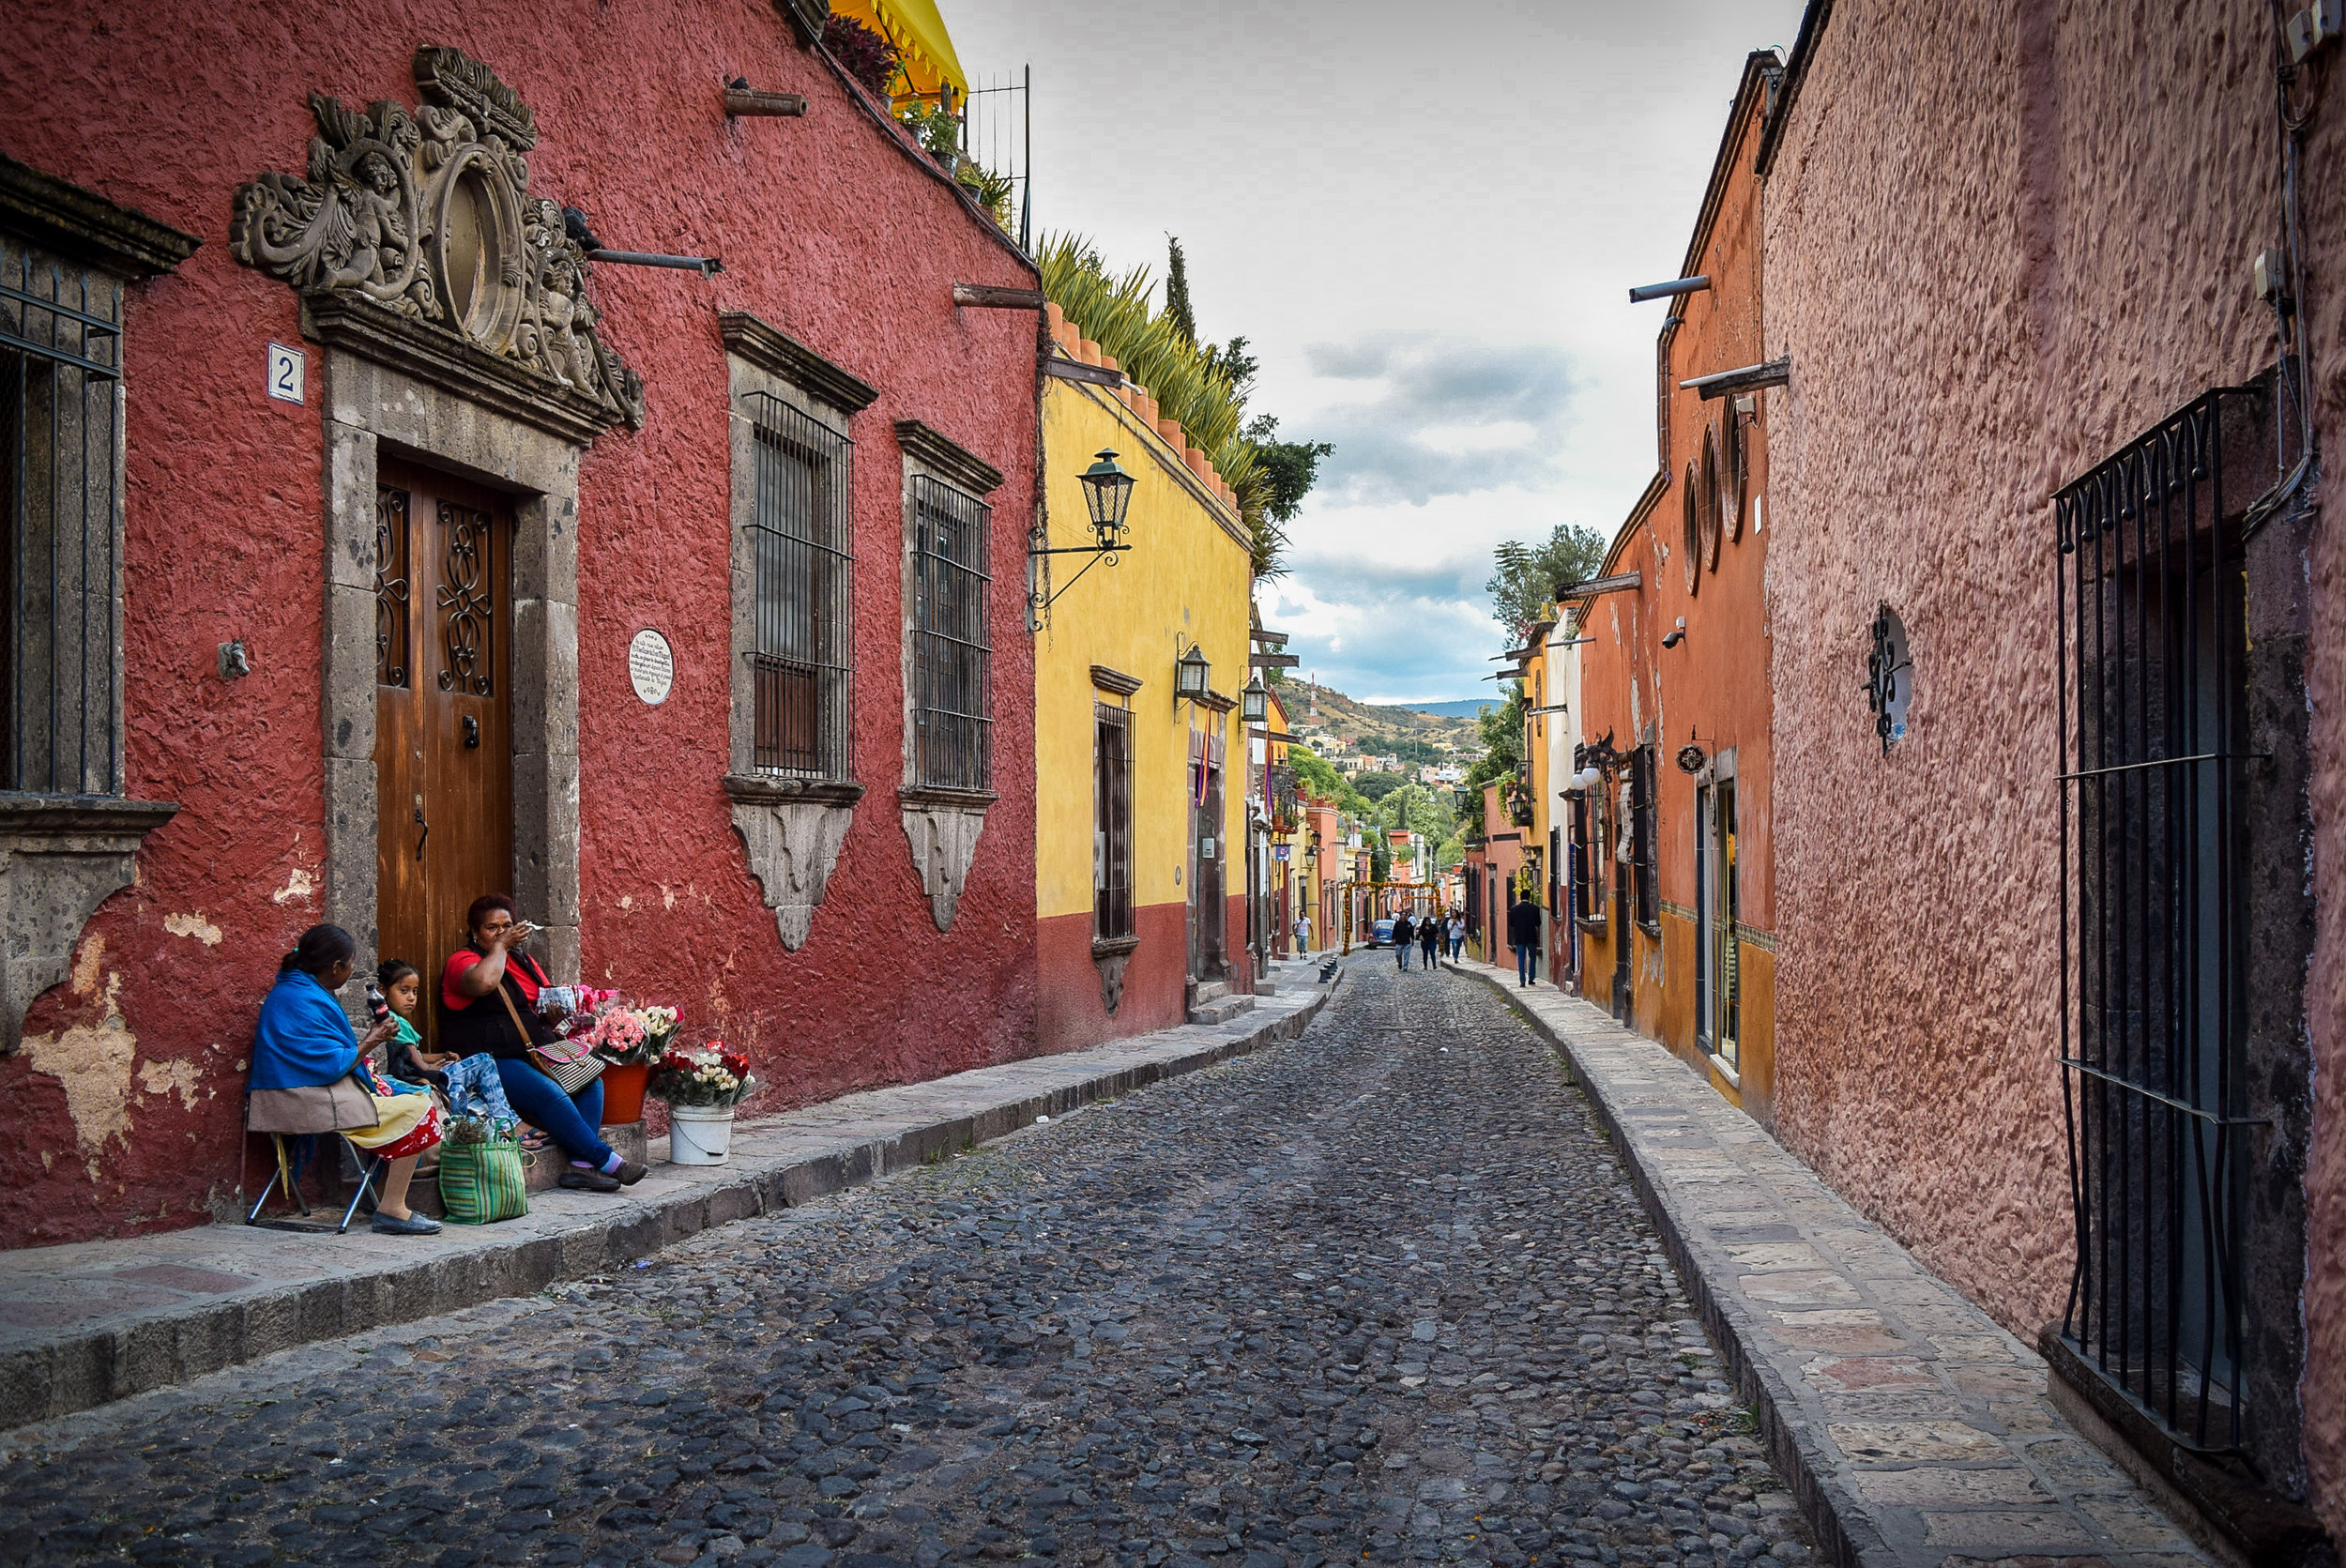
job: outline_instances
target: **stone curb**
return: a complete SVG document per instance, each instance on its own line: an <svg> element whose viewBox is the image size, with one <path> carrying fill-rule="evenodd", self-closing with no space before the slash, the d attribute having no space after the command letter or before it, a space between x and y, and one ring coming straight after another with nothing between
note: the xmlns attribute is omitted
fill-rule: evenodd
<svg viewBox="0 0 2346 1568"><path fill-rule="evenodd" d="M1006 1135L1035 1122L1293 1040L1316 1018L1342 981L1342 969L1330 983L1262 997L1257 1010L1221 1027L1186 1026L927 1082L854 1095L738 1130L736 1161L683 1191L633 1203L624 1211L505 1242L492 1229L460 1253L382 1264L258 1290L226 1301L198 1300L0 1351L0 1431L84 1410L302 1345L419 1319L611 1270L717 1226L818 1198ZM739 1152L739 1144L806 1119L819 1139L821 1120L872 1121L871 1105L891 1098L912 1102L883 1135L852 1137L766 1156ZM938 1116L958 1081L981 1077L1048 1077L1089 1055L1123 1064ZM329 1235L301 1241L325 1249L337 1241ZM206 1228L251 1234L245 1226L231 1225Z"/></svg>
<svg viewBox="0 0 2346 1568"><path fill-rule="evenodd" d="M1756 1410L1760 1437L1815 1534L1822 1560L1848 1568L1908 1568L2011 1560L2017 1552L2047 1551L2025 1561L2088 1560L2102 1568L2131 1564L2203 1564L2208 1560L2168 1521L2144 1518L2145 1503L2128 1480L2097 1457L2095 1463L2106 1477L2086 1480L2082 1509L2066 1487L2054 1487L2037 1515L2048 1525L2082 1525L2089 1516L2099 1538L2093 1544L1931 1545L1908 1517L1885 1528L1885 1509L1854 1494L1857 1470L1831 1446L1814 1393L1792 1384L1797 1368L1760 1322L1732 1276L1739 1264L1717 1256L1714 1238L1691 1245L1687 1227L1699 1222L1665 1196L1665 1188L1683 1205L1685 1181L1659 1166L1676 1152L1630 1124L1621 1096L1633 1086L1590 1058L1599 1041L1577 1041L1520 995L1505 971L1453 963L1454 971L1485 982L1563 1057L1622 1158L1624 1170L1744 1400ZM1683 1070L1692 1104L1730 1116L1778 1159L1798 1165L1758 1123L1750 1123L1659 1043L1627 1031L1596 1007L1548 985L1540 997L1589 1011L1591 1022ZM1872 1246L1897 1255L1905 1271L1979 1321L1970 1327L2008 1345L2023 1366L2034 1355L1946 1286L1904 1258L1903 1250L1853 1211L1801 1165L1799 1169L1839 1213L1834 1223L1870 1231ZM2004 1440L2057 1444L2063 1436L2077 1439L2042 1392L2034 1395L2044 1424ZM2122 1516L2150 1527L2160 1539L2130 1551L2099 1530ZM1948 1469L1958 1473L1983 1460L2006 1474L2027 1450L1994 1456L1969 1453Z"/></svg>

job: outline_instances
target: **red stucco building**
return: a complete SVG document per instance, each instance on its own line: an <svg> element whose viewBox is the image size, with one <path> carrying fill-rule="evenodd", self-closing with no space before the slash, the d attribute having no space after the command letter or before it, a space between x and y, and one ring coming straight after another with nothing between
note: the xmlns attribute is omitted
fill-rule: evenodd
<svg viewBox="0 0 2346 1568"><path fill-rule="evenodd" d="M244 1179L243 1078L255 1008L292 937L321 919L431 970L460 939L464 904L483 890L514 892L556 972L680 1007L689 1037L718 1035L750 1051L771 1106L954 1071L1033 1048L1033 689L1019 571L1035 490L1037 323L1031 311L956 307L956 284L1034 289L1028 262L783 8L761 3L289 10L232 1L194 10L35 7L0 40L0 92L21 107L0 131L0 381L35 455L4 478L20 501L8 641L9 772L0 802L8 932L0 1082L16 1131L0 1152L0 1244L17 1246L188 1225L228 1211ZM729 114L725 84L804 98L802 117ZM723 258L714 274L586 260L596 248Z"/></svg>

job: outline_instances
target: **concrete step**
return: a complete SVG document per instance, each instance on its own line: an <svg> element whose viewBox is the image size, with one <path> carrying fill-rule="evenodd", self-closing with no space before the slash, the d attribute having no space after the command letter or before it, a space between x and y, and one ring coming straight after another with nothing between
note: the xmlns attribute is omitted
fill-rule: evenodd
<svg viewBox="0 0 2346 1568"><path fill-rule="evenodd" d="M1227 981L1214 981L1200 983L1196 986L1192 999L1195 1004L1202 1004L1223 998L1230 995L1230 988Z"/></svg>
<svg viewBox="0 0 2346 1568"><path fill-rule="evenodd" d="M1255 1010L1257 1003L1253 996L1224 996L1211 1000L1202 999L1188 1010L1187 1018L1191 1024L1225 1024L1244 1013Z"/></svg>

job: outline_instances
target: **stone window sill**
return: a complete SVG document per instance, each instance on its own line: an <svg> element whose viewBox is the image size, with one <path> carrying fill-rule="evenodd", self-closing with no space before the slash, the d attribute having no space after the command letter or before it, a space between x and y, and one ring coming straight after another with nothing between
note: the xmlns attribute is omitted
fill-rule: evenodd
<svg viewBox="0 0 2346 1568"><path fill-rule="evenodd" d="M802 803L853 806L865 794L865 785L846 781L811 780L773 775L726 774L722 783L731 801L745 804L777 804Z"/></svg>

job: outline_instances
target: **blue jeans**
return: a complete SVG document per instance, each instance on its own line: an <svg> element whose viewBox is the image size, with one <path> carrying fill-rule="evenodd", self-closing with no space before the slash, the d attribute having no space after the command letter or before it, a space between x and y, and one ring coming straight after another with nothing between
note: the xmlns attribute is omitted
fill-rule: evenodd
<svg viewBox="0 0 2346 1568"><path fill-rule="evenodd" d="M1396 953L1398 967L1403 970L1408 969L1411 944L1406 940L1396 944Z"/></svg>
<svg viewBox="0 0 2346 1568"><path fill-rule="evenodd" d="M1536 981L1538 949L1534 945L1523 944L1515 948L1518 965L1519 985L1529 985Z"/></svg>
<svg viewBox="0 0 2346 1568"><path fill-rule="evenodd" d="M500 1058L495 1064L507 1097L523 1120L545 1132L571 1159L600 1168L611 1159L613 1151L597 1132L603 1104L603 1088L600 1076L571 1095L566 1095L559 1087L528 1060Z"/></svg>

